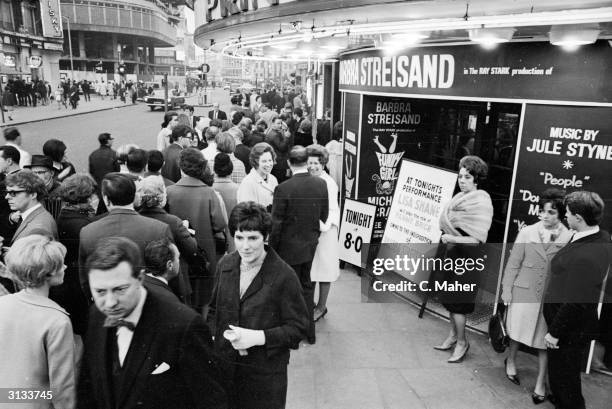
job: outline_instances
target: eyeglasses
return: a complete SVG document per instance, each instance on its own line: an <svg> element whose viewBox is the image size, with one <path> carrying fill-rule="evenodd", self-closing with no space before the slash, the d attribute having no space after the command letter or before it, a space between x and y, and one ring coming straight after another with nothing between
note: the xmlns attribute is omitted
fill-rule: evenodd
<svg viewBox="0 0 612 409"><path fill-rule="evenodd" d="M6 193L6 195L12 197L16 197L19 193L26 192L28 192L25 190L7 190Z"/></svg>

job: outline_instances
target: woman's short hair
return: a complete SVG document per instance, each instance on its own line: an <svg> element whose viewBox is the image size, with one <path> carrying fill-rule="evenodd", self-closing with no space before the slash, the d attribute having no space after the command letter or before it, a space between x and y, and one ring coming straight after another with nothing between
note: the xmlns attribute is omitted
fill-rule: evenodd
<svg viewBox="0 0 612 409"><path fill-rule="evenodd" d="M271 230L272 224L272 220L271 216L262 205L252 201L238 203L233 209L229 217L228 224L231 236L233 237L236 231L258 231L266 238Z"/></svg>
<svg viewBox="0 0 612 409"><path fill-rule="evenodd" d="M338 121L334 124L332 134L332 139L338 141L343 138L342 137L343 127L343 123L342 121Z"/></svg>
<svg viewBox="0 0 612 409"><path fill-rule="evenodd" d="M588 191L576 191L569 194L565 197L564 203L572 214L580 215L588 226L594 226L599 224L603 218L604 206L605 208L604 202L597 193Z"/></svg>
<svg viewBox="0 0 612 409"><path fill-rule="evenodd" d="M225 153L219 153L215 156L214 167L214 172L217 176L221 177L225 177L231 175L233 171L233 164L230 157Z"/></svg>
<svg viewBox="0 0 612 409"><path fill-rule="evenodd" d="M169 123L172 119L172 118L176 116L178 117L178 113L175 111L169 111L164 115L164 119L162 124L161 125L162 128L166 128Z"/></svg>
<svg viewBox="0 0 612 409"><path fill-rule="evenodd" d="M324 146L317 144L312 144L307 147L307 153L309 157L316 157L318 158L321 165L325 166L328 162L329 158L329 154L327 150Z"/></svg>
<svg viewBox="0 0 612 409"><path fill-rule="evenodd" d="M44 143L43 148L43 154L49 157L56 162L61 162L64 157L66 149L66 145L61 141L57 139L50 139Z"/></svg>
<svg viewBox="0 0 612 409"><path fill-rule="evenodd" d="M233 153L236 145L233 136L228 132L222 132L217 135L216 139L217 151L228 154Z"/></svg>
<svg viewBox="0 0 612 409"><path fill-rule="evenodd" d="M173 129L171 134L169 138L170 142L175 142L179 140L180 138L185 137L190 133L193 135L193 130L187 125L183 125L179 124Z"/></svg>
<svg viewBox="0 0 612 409"><path fill-rule="evenodd" d="M306 119L305 118L302 122L301 120L298 131L299 132L306 134L311 134L312 130L312 123L310 120Z"/></svg>
<svg viewBox="0 0 612 409"><path fill-rule="evenodd" d="M201 179L204 173L204 169L205 169L207 165L207 161L204 157L200 151L194 148L187 148L182 150L180 154L179 165L180 169L187 175L194 178Z"/></svg>
<svg viewBox="0 0 612 409"><path fill-rule="evenodd" d="M161 208L165 207L167 197L165 185L162 177L157 175L153 175L144 178L138 183L134 202L135 207L139 208L141 207L148 208L161 207Z"/></svg>
<svg viewBox="0 0 612 409"><path fill-rule="evenodd" d="M54 274L62 269L64 265L64 258L66 254L66 248L59 242L50 237L38 234L34 234L19 239L13 243L5 257L6 266L10 276L24 287L29 288L34 288L42 286L45 282L50 274Z"/></svg>
<svg viewBox="0 0 612 409"><path fill-rule="evenodd" d="M564 199L567 193L564 190L555 188L550 188L543 191L540 195L538 204L540 209L538 210L543 211L544 207L547 203L550 203L552 208L558 212L558 216L559 220L563 220L565 216L566 211L564 203Z"/></svg>
<svg viewBox="0 0 612 409"><path fill-rule="evenodd" d="M464 168L468 171L468 173L474 177L474 183L476 184L486 179L488 172L488 166L480 157L472 155L462 157L459 163L459 169Z"/></svg>
<svg viewBox="0 0 612 409"><path fill-rule="evenodd" d="M276 154L272 146L265 142L259 142L252 147L250 153L249 158L249 162L254 169L258 169L259 164L259 160L262 155L267 152L271 153L273 161L276 162Z"/></svg>
<svg viewBox="0 0 612 409"><path fill-rule="evenodd" d="M7 187L12 186L16 186L24 190L29 194L36 193L38 201L42 201L47 194L47 190L43 181L29 169L23 169L23 170L7 175L5 179Z"/></svg>
<svg viewBox="0 0 612 409"><path fill-rule="evenodd" d="M89 199L96 191L97 185L93 178L89 174L81 173L77 173L65 179L60 186L60 197L66 202L72 204L87 203Z"/></svg>

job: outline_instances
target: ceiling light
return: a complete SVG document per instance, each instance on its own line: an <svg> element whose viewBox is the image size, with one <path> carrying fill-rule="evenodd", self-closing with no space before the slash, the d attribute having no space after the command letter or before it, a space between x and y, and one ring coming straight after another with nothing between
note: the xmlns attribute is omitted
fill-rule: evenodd
<svg viewBox="0 0 612 409"><path fill-rule="evenodd" d="M390 36L389 42L394 43L392 42L397 42L405 44L416 44L421 40L425 39L429 37L429 35L424 33L418 32L414 32L412 33L397 33Z"/></svg>
<svg viewBox="0 0 612 409"><path fill-rule="evenodd" d="M294 48L294 46L290 44L284 43L280 44L274 44L270 47L281 50L286 50Z"/></svg>
<svg viewBox="0 0 612 409"><path fill-rule="evenodd" d="M600 33L598 25L562 25L560 26L553 26L549 34L549 37L551 44L563 47L568 50L575 50L580 46L595 43Z"/></svg>
<svg viewBox="0 0 612 409"><path fill-rule="evenodd" d="M485 28L473 29L469 30L469 37L471 41L481 44L486 47L490 47L500 43L508 42L512 39L515 29L510 27L511 28Z"/></svg>

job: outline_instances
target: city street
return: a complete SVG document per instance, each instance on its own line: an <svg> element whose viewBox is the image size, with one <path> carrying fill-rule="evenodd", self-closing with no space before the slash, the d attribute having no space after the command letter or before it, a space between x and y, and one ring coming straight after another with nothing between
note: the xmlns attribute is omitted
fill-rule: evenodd
<svg viewBox="0 0 612 409"><path fill-rule="evenodd" d="M75 165L77 171L88 171L88 155L99 146L97 136L103 132L109 132L115 139L113 145L115 149L123 144L134 143L146 150L155 149L156 141L164 115L163 110L152 111L142 102L138 102L136 105L116 108L91 113L59 118L24 124L17 126L23 136L23 147L32 154L42 153L42 145L46 140L54 138L62 140L67 145L67 156L69 161ZM228 111L229 106L229 92L218 87L211 92L212 100L221 103L221 109ZM195 106L195 115L207 115L209 107ZM198 97L188 97L187 103L195 105ZM47 107L25 109L42 110ZM92 97L93 104L98 97ZM89 103L80 101L82 106Z"/></svg>

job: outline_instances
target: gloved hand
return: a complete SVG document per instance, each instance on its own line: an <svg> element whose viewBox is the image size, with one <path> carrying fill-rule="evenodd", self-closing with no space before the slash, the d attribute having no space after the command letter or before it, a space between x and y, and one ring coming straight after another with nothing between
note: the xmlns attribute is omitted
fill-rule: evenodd
<svg viewBox="0 0 612 409"><path fill-rule="evenodd" d="M263 330L255 330L229 325L230 330L224 331L223 335L227 340L231 342L233 348L237 350L246 352L248 348L265 344L265 335ZM246 355L246 353L241 352L241 355Z"/></svg>
<svg viewBox="0 0 612 409"><path fill-rule="evenodd" d="M511 303L512 299L512 294L510 289L509 291L504 289L502 292L501 298L504 304L507 306Z"/></svg>

